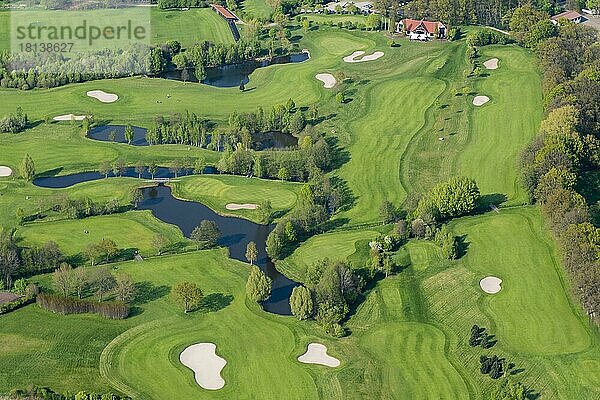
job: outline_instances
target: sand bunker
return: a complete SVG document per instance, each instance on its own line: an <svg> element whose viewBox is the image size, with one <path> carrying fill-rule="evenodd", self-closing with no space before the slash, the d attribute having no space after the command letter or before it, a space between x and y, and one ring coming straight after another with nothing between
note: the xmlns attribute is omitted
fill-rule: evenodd
<svg viewBox="0 0 600 400"><path fill-rule="evenodd" d="M80 115L68 114L66 115L62 115L54 117L53 120L58 121L70 121L74 120L77 121L81 121L85 119L87 117L84 115Z"/></svg>
<svg viewBox="0 0 600 400"><path fill-rule="evenodd" d="M490 70L494 70L498 68L498 64L499 60L497 58L493 58L491 59L486 61L482 64L484 65L486 69Z"/></svg>
<svg viewBox="0 0 600 400"><path fill-rule="evenodd" d="M485 96L476 96L473 100L473 105L478 106L484 105L486 103L490 101L489 97Z"/></svg>
<svg viewBox="0 0 600 400"><path fill-rule="evenodd" d="M356 51L350 55L343 58L343 61L350 63L355 63L359 62L372 61L377 59L383 56L384 54L383 52L379 51L374 52L373 54L364 56L358 59L356 58L365 54L365 52L363 51Z"/></svg>
<svg viewBox="0 0 600 400"><path fill-rule="evenodd" d="M336 85L336 81L335 77L331 74L327 73L322 73L315 75L315 78L320 81L324 83L324 88L332 88Z"/></svg>
<svg viewBox="0 0 600 400"><path fill-rule="evenodd" d="M199 343L187 347L180 355L180 360L182 364L191 369L195 374L195 381L203 388L209 390L217 390L222 388L226 384L220 374L226 364L226 360L216 355L216 345L212 343Z"/></svg>
<svg viewBox="0 0 600 400"><path fill-rule="evenodd" d="M480 286L483 291L489 294L493 294L498 293L501 289L501 287L502 279L496 277L490 276L483 278L480 282Z"/></svg>
<svg viewBox="0 0 600 400"><path fill-rule="evenodd" d="M0 177L6 177L11 176L13 171L12 170L11 168L4 166L0 166Z"/></svg>
<svg viewBox="0 0 600 400"><path fill-rule="evenodd" d="M226 205L226 209L229 210L239 210L243 209L250 210L254 210L258 208L258 205L254 204L248 204L250 203L244 204L230 203Z"/></svg>
<svg viewBox="0 0 600 400"><path fill-rule="evenodd" d="M87 94L88 96L96 99L104 103L110 103L114 102L118 100L118 95L104 92L105 91L98 90L94 90L92 91L88 91Z"/></svg>
<svg viewBox="0 0 600 400"><path fill-rule="evenodd" d="M337 367L340 365L340 361L338 359L328 355L327 352L327 348L325 345L316 343L309 343L306 353L298 357L298 361L308 364L317 364L326 366L331 367Z"/></svg>

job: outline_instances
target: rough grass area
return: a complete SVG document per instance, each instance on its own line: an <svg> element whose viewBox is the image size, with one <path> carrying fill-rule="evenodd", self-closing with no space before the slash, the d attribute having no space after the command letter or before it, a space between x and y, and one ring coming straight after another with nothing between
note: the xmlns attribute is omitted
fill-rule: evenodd
<svg viewBox="0 0 600 400"><path fill-rule="evenodd" d="M152 42L158 44L163 44L170 40L178 40L185 47L205 41L209 41L213 43L233 43L234 41L231 31L225 20L210 8L192 9L184 11L176 10L161 10L157 8L152 8L151 16L152 26Z"/></svg>

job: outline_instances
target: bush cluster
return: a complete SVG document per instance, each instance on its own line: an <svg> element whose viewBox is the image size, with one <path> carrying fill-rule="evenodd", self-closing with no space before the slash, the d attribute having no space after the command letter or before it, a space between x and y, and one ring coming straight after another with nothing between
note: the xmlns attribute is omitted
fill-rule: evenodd
<svg viewBox="0 0 600 400"><path fill-rule="evenodd" d="M36 302L40 307L53 312L66 315L69 314L94 313L110 319L125 319L129 314L130 306L122 302L99 302L74 298L53 294L38 294Z"/></svg>

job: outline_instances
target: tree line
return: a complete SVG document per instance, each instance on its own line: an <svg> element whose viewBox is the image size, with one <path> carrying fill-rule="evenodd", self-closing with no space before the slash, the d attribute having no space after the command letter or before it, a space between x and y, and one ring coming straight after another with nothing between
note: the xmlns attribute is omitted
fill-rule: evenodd
<svg viewBox="0 0 600 400"><path fill-rule="evenodd" d="M118 395L113 393L99 393L84 391L79 391L76 393L64 392L66 393L59 393L49 388L43 387L33 386L26 389L15 389L11 391L6 399L9 400L84 400L130 400L131 398L127 396Z"/></svg>
<svg viewBox="0 0 600 400"><path fill-rule="evenodd" d="M563 264L571 279L574 293L589 316L597 322L600 314L600 263L600 229L593 224L595 215L597 224L598 204L589 205L585 195L592 199L599 186L589 183L589 178L597 175L600 168L600 95L600 47L596 31L585 26L564 23L559 26L557 36L542 40L536 48L543 74L543 89L547 115L541 124L539 133L521 155L519 164L522 181L531 201L539 204L561 251Z"/></svg>
<svg viewBox="0 0 600 400"><path fill-rule="evenodd" d="M71 314L94 313L110 319L125 319L129 314L129 305L119 302L98 302L90 300L86 300L67 297L61 295L45 294L38 294L36 302L40 307L53 312L65 315Z"/></svg>

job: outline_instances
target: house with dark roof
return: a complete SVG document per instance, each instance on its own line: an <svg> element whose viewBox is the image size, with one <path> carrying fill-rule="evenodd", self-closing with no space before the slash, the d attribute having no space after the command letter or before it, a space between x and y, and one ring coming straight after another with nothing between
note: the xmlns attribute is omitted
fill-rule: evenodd
<svg viewBox="0 0 600 400"><path fill-rule="evenodd" d="M557 25L559 22L559 20L564 19L570 22L577 24L584 22L587 20L583 15L576 11L565 11L565 12L555 15L550 18L553 24Z"/></svg>
<svg viewBox="0 0 600 400"><path fill-rule="evenodd" d="M403 32L412 40L420 40L424 41L436 38L441 39L446 38L447 34L447 28L443 23L435 21L436 22L431 21L408 19L403 19L396 24L396 32L399 33Z"/></svg>

